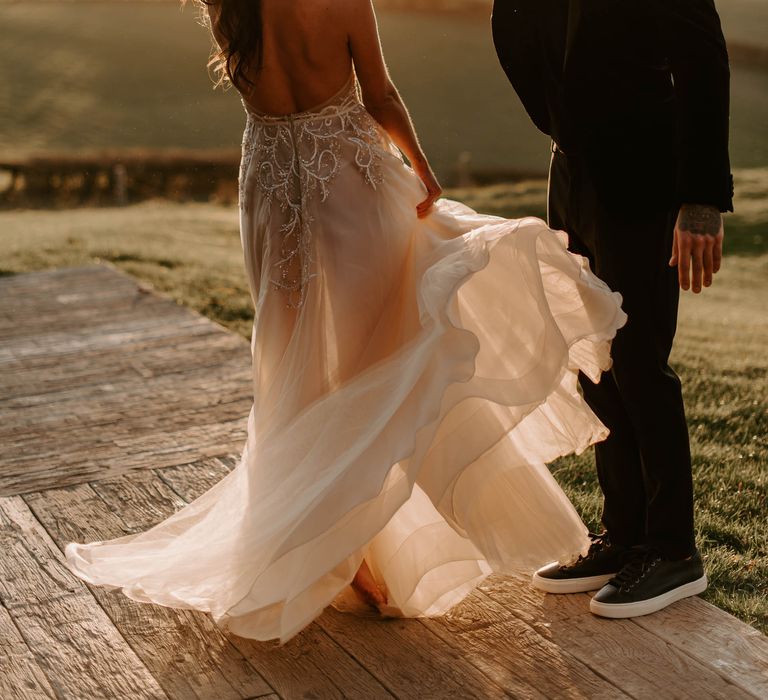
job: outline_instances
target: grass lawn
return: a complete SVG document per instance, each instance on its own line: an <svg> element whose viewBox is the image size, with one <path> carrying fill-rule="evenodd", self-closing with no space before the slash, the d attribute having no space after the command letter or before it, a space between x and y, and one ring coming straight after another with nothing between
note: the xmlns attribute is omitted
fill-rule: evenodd
<svg viewBox="0 0 768 700"><path fill-rule="evenodd" d="M683 378L694 460L698 536L711 584L704 598L768 633L768 480L765 473L768 462L768 381L768 212L762 183L740 185L739 218L729 217L725 263L713 286L701 295L683 294L678 337L672 363ZM108 260L188 306L250 339L253 308L244 275L236 209L210 205L149 202L121 209L0 212L0 275ZM544 186L539 182L450 192L479 210L511 216L543 214ZM600 497L591 454L561 459L551 467L590 527L598 529Z"/></svg>

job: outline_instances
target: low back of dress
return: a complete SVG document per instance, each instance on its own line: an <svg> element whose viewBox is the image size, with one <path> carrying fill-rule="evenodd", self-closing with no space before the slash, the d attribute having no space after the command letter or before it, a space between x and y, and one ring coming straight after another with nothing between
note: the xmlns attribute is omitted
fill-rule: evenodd
<svg viewBox="0 0 768 700"><path fill-rule="evenodd" d="M337 92L351 71L352 63L343 9L340 4L305 0L301 2L286 2L282 0L254 0L262 5L261 30L263 60L260 70L245 72L251 83L237 86L247 104L253 111L275 115L283 115L308 110L325 101ZM227 42L217 29L216 8L209 8L209 14L214 35L222 47Z"/></svg>

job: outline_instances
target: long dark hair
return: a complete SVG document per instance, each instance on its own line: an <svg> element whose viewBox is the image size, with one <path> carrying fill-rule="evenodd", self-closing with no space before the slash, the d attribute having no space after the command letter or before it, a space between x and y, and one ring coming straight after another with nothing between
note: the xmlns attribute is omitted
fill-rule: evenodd
<svg viewBox="0 0 768 700"><path fill-rule="evenodd" d="M260 69L263 61L263 39L262 6L261 0L192 0L200 9L200 20L203 25L213 30L205 5L217 8L215 32L220 50L215 49L208 63L218 75L215 87L229 83L242 90L254 84L248 76L249 71L252 75ZM183 6L189 0L181 0Z"/></svg>

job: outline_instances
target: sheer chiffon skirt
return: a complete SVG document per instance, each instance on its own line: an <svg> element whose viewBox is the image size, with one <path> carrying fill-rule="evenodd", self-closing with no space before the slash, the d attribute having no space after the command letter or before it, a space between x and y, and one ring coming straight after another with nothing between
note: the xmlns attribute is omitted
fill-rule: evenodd
<svg viewBox="0 0 768 700"><path fill-rule="evenodd" d="M567 251L567 235L551 230L538 218L511 220L479 214L456 202L442 199L424 220L414 215L423 187L381 134L380 179L361 177L359 143L341 139L326 190L302 204L302 216L311 222L311 236L292 264L307 263L311 274L302 304L296 309L278 284L290 210L260 190L260 163L243 163L241 229L246 270L256 311L252 339L254 403L247 420L248 436L238 466L207 492L149 530L107 541L67 544L66 558L73 571L90 583L117 588L133 600L209 612L220 626L246 638L289 640L331 604L344 608L348 586L364 557L390 598L385 613L398 616L433 616L446 612L492 572L522 573L549 561L566 559L588 547L587 529L545 465L561 455L581 452L608 432L576 391L579 369L595 381L611 366L610 342L626 319L619 296L591 273L586 260Z"/></svg>

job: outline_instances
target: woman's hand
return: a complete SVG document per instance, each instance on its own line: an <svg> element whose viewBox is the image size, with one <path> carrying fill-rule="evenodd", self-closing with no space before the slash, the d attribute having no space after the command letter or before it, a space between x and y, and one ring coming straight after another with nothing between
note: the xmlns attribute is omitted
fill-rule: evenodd
<svg viewBox="0 0 768 700"><path fill-rule="evenodd" d="M416 171L425 187L427 192L427 196L417 207L417 214L419 218L424 218L429 214L433 205L442 194L442 189L429 165L425 162L422 166L416 165Z"/></svg>

